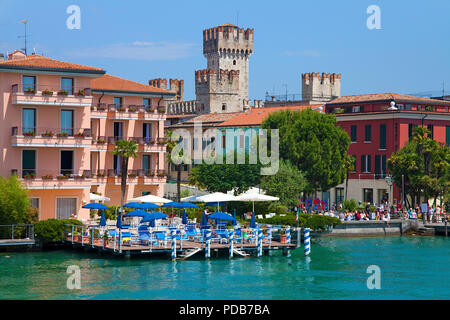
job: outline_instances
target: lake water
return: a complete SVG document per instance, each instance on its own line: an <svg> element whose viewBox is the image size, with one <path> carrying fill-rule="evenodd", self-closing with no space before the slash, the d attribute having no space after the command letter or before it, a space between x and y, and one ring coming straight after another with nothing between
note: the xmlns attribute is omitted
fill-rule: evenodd
<svg viewBox="0 0 450 320"><path fill-rule="evenodd" d="M450 239L443 237L400 237L349 238L323 238L312 242L310 261L303 256L303 247L293 251L291 257L284 257L281 252L259 258L213 258L208 261L200 257L191 260L171 262L168 257L155 259L113 257L109 255L67 251L59 251L32 253L0 253L0 299L450 299ZM69 275L66 271L69 265L79 265L81 272L81 290L69 290L65 284ZM381 289L368 290L366 281L370 275L366 272L369 265L379 265L381 273Z"/></svg>

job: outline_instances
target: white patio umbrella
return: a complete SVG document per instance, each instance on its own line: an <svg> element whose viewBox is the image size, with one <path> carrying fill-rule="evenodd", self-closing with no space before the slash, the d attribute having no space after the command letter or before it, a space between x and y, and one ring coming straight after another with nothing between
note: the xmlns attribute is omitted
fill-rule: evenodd
<svg viewBox="0 0 450 320"><path fill-rule="evenodd" d="M179 200L182 202L200 202L202 201L198 200L199 197L203 195L193 195L188 197L182 198Z"/></svg>
<svg viewBox="0 0 450 320"><path fill-rule="evenodd" d="M110 198L99 195L92 193L90 193L90 201L110 201Z"/></svg>
<svg viewBox="0 0 450 320"><path fill-rule="evenodd" d="M219 207L219 202L237 201L237 199L236 197L232 195L226 194L220 192L216 192L216 193L209 194L198 197L197 196L197 201L202 202L217 202L218 204L218 209Z"/></svg>
<svg viewBox="0 0 450 320"><path fill-rule="evenodd" d="M127 200L130 201L141 202L152 203L165 203L172 202L172 200L171 200L153 195L146 195L144 196L138 197Z"/></svg>
<svg viewBox="0 0 450 320"><path fill-rule="evenodd" d="M254 211L254 202L271 201L277 201L280 199L277 197L275 197L258 193L244 193L236 197L237 199L237 201L252 201L253 207L253 213Z"/></svg>

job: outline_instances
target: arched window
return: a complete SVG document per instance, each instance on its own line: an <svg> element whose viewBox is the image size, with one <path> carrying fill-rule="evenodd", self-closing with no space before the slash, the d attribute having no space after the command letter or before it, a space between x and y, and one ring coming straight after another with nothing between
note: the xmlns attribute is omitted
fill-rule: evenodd
<svg viewBox="0 0 450 320"><path fill-rule="evenodd" d="M236 65L236 60L233 60L233 65Z"/></svg>

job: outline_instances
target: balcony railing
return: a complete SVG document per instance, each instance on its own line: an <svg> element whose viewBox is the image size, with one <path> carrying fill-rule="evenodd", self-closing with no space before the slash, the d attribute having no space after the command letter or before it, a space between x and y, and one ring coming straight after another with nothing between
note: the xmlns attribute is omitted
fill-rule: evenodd
<svg viewBox="0 0 450 320"><path fill-rule="evenodd" d="M140 169L132 169L127 171L128 177L129 178L133 178L152 177L166 177L166 174L167 175L165 170ZM107 169L103 172L102 173L102 178L103 176L112 177L121 177L121 170L117 169Z"/></svg>
<svg viewBox="0 0 450 320"><path fill-rule="evenodd" d="M143 137L130 137L110 136L108 137L100 136L97 138L94 137L94 141L96 140L98 144L102 143L114 144L117 141L122 140L133 141L137 143L139 145L155 145L153 144L165 145L167 140L165 138ZM101 143L98 142L99 139Z"/></svg>
<svg viewBox="0 0 450 320"><path fill-rule="evenodd" d="M71 179L76 180L91 179L93 175L92 176L91 170L86 170L64 169L57 170L35 169L12 169L11 172L12 175L16 175L26 180L34 180L38 179L47 180L62 180L62 181Z"/></svg>
<svg viewBox="0 0 450 320"><path fill-rule="evenodd" d="M36 85L13 84L11 88L12 93L23 93L33 95L38 95L52 97L56 96L60 97L69 96L76 96L80 97L91 96L91 89L83 87L71 87L64 88L52 85L46 85L44 84Z"/></svg>
<svg viewBox="0 0 450 320"><path fill-rule="evenodd" d="M58 139L70 137L81 138L87 138L92 136L92 130L89 128L61 128L39 127L20 127L16 126L11 128L11 136L13 137L20 136L32 138L34 137L51 138L58 138Z"/></svg>

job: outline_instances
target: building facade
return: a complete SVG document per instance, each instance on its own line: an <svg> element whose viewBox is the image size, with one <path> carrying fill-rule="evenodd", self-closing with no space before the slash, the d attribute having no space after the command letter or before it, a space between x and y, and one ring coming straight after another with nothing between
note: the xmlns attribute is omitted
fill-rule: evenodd
<svg viewBox="0 0 450 320"><path fill-rule="evenodd" d="M60 61L37 55L28 56L17 50L8 56L8 60L0 62L0 100L1 122L0 155L2 163L0 174L3 178L15 173L29 191L30 204L38 209L40 221L51 218L64 219L74 215L82 220L89 220L89 210L81 208L90 201L90 192L98 192L111 198L110 204L119 204L117 161L111 153L114 141L120 138L131 139L139 143L139 157L130 161L128 196L139 196L147 192L162 196L165 177L163 170L164 136L163 124L165 120L165 98L173 99L173 92L106 75L103 69Z"/></svg>

